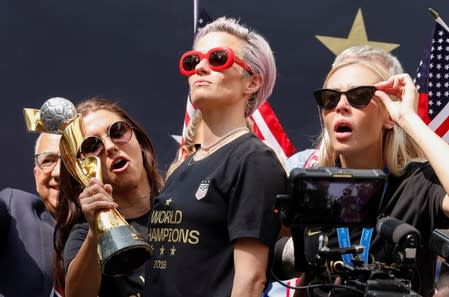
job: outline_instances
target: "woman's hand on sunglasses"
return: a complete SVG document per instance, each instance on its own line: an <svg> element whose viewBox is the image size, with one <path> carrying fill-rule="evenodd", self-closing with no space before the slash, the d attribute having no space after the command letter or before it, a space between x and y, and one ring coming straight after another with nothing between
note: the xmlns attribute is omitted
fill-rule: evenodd
<svg viewBox="0 0 449 297"><path fill-rule="evenodd" d="M96 231L96 218L98 211L116 208L118 207L118 204L113 201L112 194L112 186L108 184L103 185L99 180L95 178L91 178L88 183L88 184L79 196L80 203L82 211L92 231Z"/></svg>
<svg viewBox="0 0 449 297"><path fill-rule="evenodd" d="M378 83L375 85L378 89L375 94L375 95L381 99L392 119L401 126L402 121L410 115L416 116L417 112L419 95L412 79L408 74L398 74L385 81Z"/></svg>

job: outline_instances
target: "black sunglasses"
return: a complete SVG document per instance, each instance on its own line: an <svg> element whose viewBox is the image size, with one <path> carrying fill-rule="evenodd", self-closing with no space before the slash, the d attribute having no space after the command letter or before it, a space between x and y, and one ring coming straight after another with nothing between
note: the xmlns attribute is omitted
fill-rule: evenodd
<svg viewBox="0 0 449 297"><path fill-rule="evenodd" d="M360 86L344 91L340 91L332 89L321 89L314 91L313 95L314 94L316 101L320 108L327 110L332 109L336 107L343 93L351 106L357 108L361 108L367 106L377 89L376 87L372 86Z"/></svg>
<svg viewBox="0 0 449 297"><path fill-rule="evenodd" d="M84 139L82 143L80 148L80 152L82 157L86 157L99 156L102 152L104 148L103 138L109 137L113 143L118 144L124 144L129 142L132 136L133 131L131 125L124 121L117 121L110 126L108 130L108 136L102 138L95 136L91 136Z"/></svg>

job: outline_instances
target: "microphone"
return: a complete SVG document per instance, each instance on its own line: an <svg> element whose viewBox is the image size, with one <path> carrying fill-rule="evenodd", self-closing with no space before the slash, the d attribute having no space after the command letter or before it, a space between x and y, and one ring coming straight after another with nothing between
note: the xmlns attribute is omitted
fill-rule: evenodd
<svg viewBox="0 0 449 297"><path fill-rule="evenodd" d="M403 249L410 248L417 248L420 243L420 234L418 230L414 227L393 217L383 217L377 222L376 229L380 237L389 241L390 242L399 246Z"/></svg>
<svg viewBox="0 0 449 297"><path fill-rule="evenodd" d="M294 249L293 238L284 236L277 240L274 246L274 250L273 255L274 259L273 272L278 278L283 279L289 279L298 275L298 273L295 268L295 255Z"/></svg>

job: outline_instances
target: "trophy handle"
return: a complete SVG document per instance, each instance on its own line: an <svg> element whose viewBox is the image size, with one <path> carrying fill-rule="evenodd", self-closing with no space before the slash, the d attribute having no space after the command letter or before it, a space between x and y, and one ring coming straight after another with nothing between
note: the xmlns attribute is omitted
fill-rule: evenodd
<svg viewBox="0 0 449 297"><path fill-rule="evenodd" d="M47 132L40 119L40 109L24 108L23 111L24 118L27 131L28 132Z"/></svg>

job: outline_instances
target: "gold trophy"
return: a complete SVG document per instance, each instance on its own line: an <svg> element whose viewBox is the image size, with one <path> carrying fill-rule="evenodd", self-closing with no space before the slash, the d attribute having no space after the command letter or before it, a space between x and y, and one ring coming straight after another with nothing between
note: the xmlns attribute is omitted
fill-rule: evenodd
<svg viewBox="0 0 449 297"><path fill-rule="evenodd" d="M85 131L81 115L77 114L75 106L67 99L57 97L48 99L42 106L40 110L25 108L24 113L25 122L28 132L42 132L58 134L62 134L59 146L61 158L71 175L80 183L86 186L92 176L102 181L100 158L96 157L79 158L80 147L85 137ZM98 211L96 222L96 229L98 236L98 251L100 262L100 268L103 274L113 276L124 275L128 274L143 264L151 255L151 247L133 227L129 225L116 209Z"/></svg>

